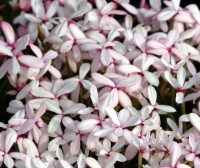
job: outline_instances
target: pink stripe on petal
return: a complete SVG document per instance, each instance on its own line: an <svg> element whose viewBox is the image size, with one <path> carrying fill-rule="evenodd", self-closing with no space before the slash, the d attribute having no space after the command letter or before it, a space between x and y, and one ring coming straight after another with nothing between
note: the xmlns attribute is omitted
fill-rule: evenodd
<svg viewBox="0 0 200 168"><path fill-rule="evenodd" d="M29 67L36 68L40 69L41 68L45 65L44 64L39 58L29 55L23 55L25 56L21 56L18 58L19 62Z"/></svg>
<svg viewBox="0 0 200 168"><path fill-rule="evenodd" d="M11 25L7 22L3 21L2 23L1 21L1 27L3 31L7 41L9 44L14 44L15 42L15 34L13 29Z"/></svg>

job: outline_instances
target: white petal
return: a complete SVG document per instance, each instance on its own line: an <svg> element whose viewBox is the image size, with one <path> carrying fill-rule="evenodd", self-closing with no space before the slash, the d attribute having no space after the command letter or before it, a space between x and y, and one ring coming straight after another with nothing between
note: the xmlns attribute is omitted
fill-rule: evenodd
<svg viewBox="0 0 200 168"><path fill-rule="evenodd" d="M84 132L91 132L99 122L98 120L94 119L87 119L83 121L81 121L78 125L78 129Z"/></svg>
<svg viewBox="0 0 200 168"><path fill-rule="evenodd" d="M11 50L5 46L1 44L0 45L0 54L8 55L9 56L13 56L13 54Z"/></svg>
<svg viewBox="0 0 200 168"><path fill-rule="evenodd" d="M107 85L113 87L115 87L115 83L113 81L106 77L98 73L92 73L92 78L96 81L101 84Z"/></svg>
<svg viewBox="0 0 200 168"><path fill-rule="evenodd" d="M17 135L16 131L15 131L12 129L8 129L6 133L5 145L5 149L6 153L9 152L10 149L16 141L17 139Z"/></svg>
<svg viewBox="0 0 200 168"><path fill-rule="evenodd" d="M173 113L171 112L176 112L176 109L170 106L164 105L157 105L156 108L162 111L168 112Z"/></svg>
<svg viewBox="0 0 200 168"><path fill-rule="evenodd" d="M29 55L24 56L26 55L22 56L21 56L18 58L19 62L29 67L36 68L40 69L41 68L45 65L44 64L39 58Z"/></svg>
<svg viewBox="0 0 200 168"><path fill-rule="evenodd" d="M108 115L112 121L112 122L118 126L120 126L120 122L117 115L116 111L112 108L108 107L107 109L106 107L106 111Z"/></svg>
<svg viewBox="0 0 200 168"><path fill-rule="evenodd" d="M141 70L137 67L133 65L121 65L117 67L117 69L119 72L126 73L132 73L141 72Z"/></svg>
<svg viewBox="0 0 200 168"><path fill-rule="evenodd" d="M171 10L165 10L161 12L158 16L158 20L161 21L166 21L170 19L174 16L176 12Z"/></svg>
<svg viewBox="0 0 200 168"><path fill-rule="evenodd" d="M181 87L182 85L183 87L186 77L186 72L184 68L182 67L181 66L177 73L177 79Z"/></svg>
<svg viewBox="0 0 200 168"><path fill-rule="evenodd" d="M90 64L89 63L85 63L81 65L79 71L79 73L80 79L84 79L87 73L89 72L90 68Z"/></svg>
<svg viewBox="0 0 200 168"><path fill-rule="evenodd" d="M12 75L17 75L15 74L19 73L20 69L20 65L16 58L17 57L13 57L10 62L8 69L8 73Z"/></svg>
<svg viewBox="0 0 200 168"><path fill-rule="evenodd" d="M149 86L147 91L148 97L151 103L151 105L155 105L156 103L157 97L157 93L154 87L153 86Z"/></svg>
<svg viewBox="0 0 200 168"><path fill-rule="evenodd" d="M36 87L38 88L34 88L31 90L31 94L36 97L52 98L55 98L55 95L49 91L42 87Z"/></svg>
<svg viewBox="0 0 200 168"><path fill-rule="evenodd" d="M177 104L183 103L184 95L184 93L182 92L177 92L176 95L176 103L179 103Z"/></svg>
<svg viewBox="0 0 200 168"><path fill-rule="evenodd" d="M98 91L95 85L92 85L90 89L90 97L94 106L96 106L98 102Z"/></svg>
<svg viewBox="0 0 200 168"><path fill-rule="evenodd" d="M171 74L167 71L164 73L165 77L170 84L176 89L180 86L179 85L178 83Z"/></svg>
<svg viewBox="0 0 200 168"><path fill-rule="evenodd" d="M87 165L91 168L101 168L101 167L97 161L93 158L91 157L87 157L86 160Z"/></svg>
<svg viewBox="0 0 200 168"><path fill-rule="evenodd" d="M48 18L50 18L55 15L58 9L58 3L59 2L56 1L52 2L47 11L46 16Z"/></svg>
<svg viewBox="0 0 200 168"><path fill-rule="evenodd" d="M63 115L57 115L55 116L51 119L51 120L48 125L48 132L50 133L54 133L56 131L58 131L56 130L60 127L62 116Z"/></svg>
<svg viewBox="0 0 200 168"><path fill-rule="evenodd" d="M193 113L190 113L189 116L190 121L193 126L199 131L200 131L200 118L197 114Z"/></svg>
<svg viewBox="0 0 200 168"><path fill-rule="evenodd" d="M4 157L4 164L5 164L7 168L11 168L14 167L14 162L10 155L8 154L7 153Z"/></svg>
<svg viewBox="0 0 200 168"><path fill-rule="evenodd" d="M146 71L144 74L146 78L146 79L151 85L158 86L159 84L159 80L157 76L153 73L149 72Z"/></svg>

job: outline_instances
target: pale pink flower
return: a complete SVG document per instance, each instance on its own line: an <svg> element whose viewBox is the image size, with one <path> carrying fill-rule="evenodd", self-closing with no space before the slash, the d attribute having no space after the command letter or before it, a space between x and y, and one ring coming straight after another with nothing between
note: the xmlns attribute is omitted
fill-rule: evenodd
<svg viewBox="0 0 200 168"><path fill-rule="evenodd" d="M165 73L165 77L170 84L176 89L176 102L178 103L182 103L184 99L184 94L185 90L186 90L193 86L196 80L195 81L195 76L193 76L193 77L188 80L190 81L185 82L186 78L186 72L184 68L182 67L180 67L177 73L177 80L172 76L170 72L166 71Z"/></svg>

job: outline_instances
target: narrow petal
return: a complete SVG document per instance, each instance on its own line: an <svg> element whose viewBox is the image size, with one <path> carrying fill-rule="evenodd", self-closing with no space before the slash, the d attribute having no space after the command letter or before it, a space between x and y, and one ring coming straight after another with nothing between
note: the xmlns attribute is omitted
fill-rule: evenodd
<svg viewBox="0 0 200 168"><path fill-rule="evenodd" d="M91 157L87 157L86 160L87 165L91 168L102 168L99 164L95 159Z"/></svg>
<svg viewBox="0 0 200 168"><path fill-rule="evenodd" d="M30 39L30 35L28 34L26 35L25 35L19 39L17 40L16 45L16 49L14 51L15 54L17 54L21 51L22 51L26 48L28 44Z"/></svg>
<svg viewBox="0 0 200 168"><path fill-rule="evenodd" d="M20 72L20 65L16 58L17 57L13 57L10 61L10 63L8 69L8 73L12 75L15 75Z"/></svg>
<svg viewBox="0 0 200 168"><path fill-rule="evenodd" d="M3 31L7 41L9 44L14 44L15 42L15 35L14 31L12 27L8 22L2 21L1 23L1 27Z"/></svg>
<svg viewBox="0 0 200 168"><path fill-rule="evenodd" d="M92 85L90 89L90 97L94 106L96 106L98 102L98 91L95 85Z"/></svg>
<svg viewBox="0 0 200 168"><path fill-rule="evenodd" d="M11 129L8 129L6 132L5 147L5 152L8 153L11 148L12 147L14 143L16 143L17 138L17 134L15 130Z"/></svg>
<svg viewBox="0 0 200 168"><path fill-rule="evenodd" d="M28 119L21 127L18 132L19 135L24 134L32 129L34 125L34 120L32 119Z"/></svg>
<svg viewBox="0 0 200 168"><path fill-rule="evenodd" d="M178 83L171 74L170 74L167 70L164 74L165 77L170 84L176 89L180 86L179 85Z"/></svg>
<svg viewBox="0 0 200 168"><path fill-rule="evenodd" d="M151 105L155 105L156 103L157 97L157 93L154 87L150 86L149 86L147 91L148 97L151 103Z"/></svg>
<svg viewBox="0 0 200 168"><path fill-rule="evenodd" d="M58 115L54 116L51 120L48 125L48 132L50 133L54 133L56 130L57 132L57 130L60 126L61 121L62 117L62 115Z"/></svg>
<svg viewBox="0 0 200 168"><path fill-rule="evenodd" d="M14 162L10 155L8 154L7 153L4 157L4 164L5 164L7 168L13 168L14 166Z"/></svg>
<svg viewBox="0 0 200 168"><path fill-rule="evenodd" d="M193 113L190 113L189 116L190 121L195 128L199 131L200 131L200 118L197 114Z"/></svg>
<svg viewBox="0 0 200 168"><path fill-rule="evenodd" d="M89 63L85 63L81 65L79 71L79 75L80 79L84 79L88 72L89 72L90 68L90 64Z"/></svg>
<svg viewBox="0 0 200 168"><path fill-rule="evenodd" d="M184 68L182 67L180 67L177 73L177 79L181 87L182 85L183 87L186 77L186 72Z"/></svg>
<svg viewBox="0 0 200 168"><path fill-rule="evenodd" d="M182 92L177 92L176 95L176 103L180 104L183 103L184 97L184 93Z"/></svg>
<svg viewBox="0 0 200 168"><path fill-rule="evenodd" d="M83 121L81 121L78 125L78 129L84 132L90 132L93 130L91 129L95 129L93 128L100 122L98 120L94 119L87 119Z"/></svg>
<svg viewBox="0 0 200 168"><path fill-rule="evenodd" d="M40 69L41 68L45 65L44 64L39 58L29 55L24 56L26 55L22 56L21 56L18 58L19 62L29 67L36 68Z"/></svg>
<svg viewBox="0 0 200 168"><path fill-rule="evenodd" d="M33 52L34 52L37 57L41 59L43 55L41 50L40 49L40 48L35 45L31 44L30 47Z"/></svg>
<svg viewBox="0 0 200 168"><path fill-rule="evenodd" d="M164 105L157 105L156 108L162 111L169 112L171 113L176 112L176 109L170 106Z"/></svg>
<svg viewBox="0 0 200 168"><path fill-rule="evenodd" d="M96 81L101 84L107 85L113 87L115 87L115 83L111 80L102 75L98 73L92 73L92 78Z"/></svg>
<svg viewBox="0 0 200 168"><path fill-rule="evenodd" d="M130 73L134 73L141 72L141 70L137 67L133 65L121 65L117 67L117 70L120 72L127 74L128 73L129 74Z"/></svg>
<svg viewBox="0 0 200 168"><path fill-rule="evenodd" d="M161 12L158 16L158 20L161 21L166 21L172 18L176 13L175 11L169 10L165 10Z"/></svg>
<svg viewBox="0 0 200 168"><path fill-rule="evenodd" d="M132 103L130 97L124 92L120 90L118 92L119 96L118 94L119 98L119 103L125 108L133 106L132 105Z"/></svg>
<svg viewBox="0 0 200 168"><path fill-rule="evenodd" d="M0 45L0 54L11 56L13 56L13 54L11 50L5 46L1 44Z"/></svg>
<svg viewBox="0 0 200 168"><path fill-rule="evenodd" d="M100 137L105 137L112 134L114 130L114 128L107 128L105 129L99 130L94 133L95 136Z"/></svg>
<svg viewBox="0 0 200 168"><path fill-rule="evenodd" d="M173 168L176 164L178 160L181 155L181 149L178 143L176 142L172 142L172 144L170 148L170 155L171 161L171 165Z"/></svg>
<svg viewBox="0 0 200 168"><path fill-rule="evenodd" d="M56 13L58 9L58 2L57 1L53 1L49 7L46 14L46 17L49 18L53 17Z"/></svg>
<svg viewBox="0 0 200 168"><path fill-rule="evenodd" d="M112 108L108 107L107 109L106 107L106 111L108 115L112 121L115 125L120 126L120 122L117 115L116 111Z"/></svg>
<svg viewBox="0 0 200 168"><path fill-rule="evenodd" d="M52 98L55 98L55 95L49 91L42 87L36 87L38 88L34 88L31 90L31 94L36 97Z"/></svg>

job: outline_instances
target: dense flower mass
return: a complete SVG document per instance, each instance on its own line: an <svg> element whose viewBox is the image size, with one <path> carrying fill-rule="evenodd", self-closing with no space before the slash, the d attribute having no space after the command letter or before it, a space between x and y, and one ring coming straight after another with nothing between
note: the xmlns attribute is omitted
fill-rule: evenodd
<svg viewBox="0 0 200 168"><path fill-rule="evenodd" d="M0 15L0 83L6 82L10 89L4 94L10 97L10 101L6 111L0 111L4 114L9 113L11 117L5 122L0 122L0 166L10 168L14 167L19 168L110 168L118 167L127 168L131 167L146 168L200 168L200 32L200 11L197 5L191 4L183 8L180 5L180 0L167 0L163 2L157 0L141 1L140 7L135 7L127 0L116 0L110 1L100 0L9 0L10 7L17 13L12 20L7 21L5 15Z"/></svg>

